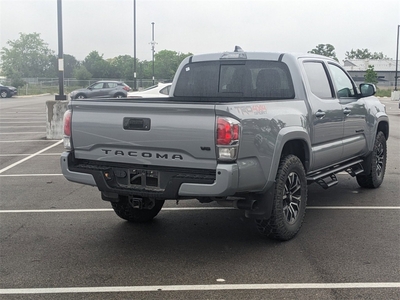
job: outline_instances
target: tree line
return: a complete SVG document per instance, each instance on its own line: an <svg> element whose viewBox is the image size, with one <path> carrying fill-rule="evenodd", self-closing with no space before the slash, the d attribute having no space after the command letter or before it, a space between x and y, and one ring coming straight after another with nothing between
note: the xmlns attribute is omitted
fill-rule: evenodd
<svg viewBox="0 0 400 300"><path fill-rule="evenodd" d="M2 48L0 52L1 58L0 66L1 70L1 75L5 76L11 80L11 85L18 87L24 85L23 78L41 77L44 78L54 78L58 77L58 58L53 50L49 49L48 44L41 39L39 33L32 33L30 34L20 33L19 39L7 42L7 46ZM121 55L110 59L106 59L96 51L92 51L85 57L83 61L79 61L72 55L68 54L64 54L64 78L74 78L81 81L93 78L122 79L125 80L134 80L134 63L135 59L129 55ZM158 79L168 80L172 79L181 61L186 57L192 55L192 53L179 53L175 51L167 50L163 50L156 53L154 57L154 77ZM136 79L149 79L153 77L153 61L140 60L136 58Z"/></svg>
<svg viewBox="0 0 400 300"><path fill-rule="evenodd" d="M0 52L1 58L0 66L1 70L1 75L5 76L11 80L11 84L16 87L24 85L23 78L35 77L54 78L58 77L58 59L53 50L49 49L48 44L41 38L39 33L34 32L29 34L21 33L17 40L11 40L7 42L7 46L2 48ZM74 78L78 80L88 80L92 78L98 78L134 80L134 65L135 59L129 55L122 55L108 59L104 59L102 54L97 51L92 51L87 55L83 61L79 61L72 55L68 54L64 54L64 78ZM192 55L192 53L184 53L168 50L162 50L154 54L154 77L159 80L168 80L172 79L181 61L186 57ZM366 48L353 50L346 52L346 59L388 59L383 53L372 53ZM136 59L136 79L149 79L153 77L153 61L142 60ZM319 44L309 52L330 57L337 60L335 49L331 44Z"/></svg>

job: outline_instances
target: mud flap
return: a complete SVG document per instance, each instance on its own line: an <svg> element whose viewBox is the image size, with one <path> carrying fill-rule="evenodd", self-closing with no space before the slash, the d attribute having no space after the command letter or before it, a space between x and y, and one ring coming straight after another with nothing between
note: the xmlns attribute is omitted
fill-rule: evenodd
<svg viewBox="0 0 400 300"><path fill-rule="evenodd" d="M275 187L275 183L273 183L273 184L265 193L261 194L257 194L253 195L253 199L257 201L257 206L255 209L251 210L246 210L244 215L248 218L255 219L269 219L271 216L273 204L274 195Z"/></svg>

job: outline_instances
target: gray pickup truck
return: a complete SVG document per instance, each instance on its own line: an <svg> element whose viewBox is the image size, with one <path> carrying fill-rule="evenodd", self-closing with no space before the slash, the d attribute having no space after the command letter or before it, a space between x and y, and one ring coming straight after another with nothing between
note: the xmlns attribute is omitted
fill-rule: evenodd
<svg viewBox="0 0 400 300"><path fill-rule="evenodd" d="M61 157L62 174L70 181L95 186L101 191L102 199L110 202L116 214L126 220L139 223L152 220L161 210L165 200L198 199L202 204L214 201L222 205L242 209L247 217L252 218L262 236L288 241L298 233L305 215L308 184L316 183L326 189L338 183L336 173L344 171L355 177L360 187L377 189L383 181L387 157L386 144L389 134L389 121L383 104L375 97L375 87L370 84L355 85L351 78L336 61L322 56L307 54L244 52L236 49L232 52L189 56L181 62L173 81L169 98L135 99L86 99L72 100L64 117L64 145L66 150Z"/></svg>

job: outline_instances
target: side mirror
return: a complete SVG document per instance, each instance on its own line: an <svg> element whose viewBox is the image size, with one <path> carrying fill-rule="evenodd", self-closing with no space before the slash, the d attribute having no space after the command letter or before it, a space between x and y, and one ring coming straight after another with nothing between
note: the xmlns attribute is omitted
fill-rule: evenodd
<svg viewBox="0 0 400 300"><path fill-rule="evenodd" d="M376 89L375 85L367 83L363 83L361 84L360 85L360 89L361 95L362 97L366 97L374 95L376 93Z"/></svg>

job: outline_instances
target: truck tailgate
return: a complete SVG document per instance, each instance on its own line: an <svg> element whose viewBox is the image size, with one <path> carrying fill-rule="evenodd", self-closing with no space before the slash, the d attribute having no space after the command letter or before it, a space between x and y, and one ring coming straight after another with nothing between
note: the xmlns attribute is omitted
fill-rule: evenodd
<svg viewBox="0 0 400 300"><path fill-rule="evenodd" d="M134 164L211 169L216 168L215 137L215 108L213 104L190 104L161 101L113 100L89 100L73 100L72 105L72 141L76 158L99 161L105 161Z"/></svg>

